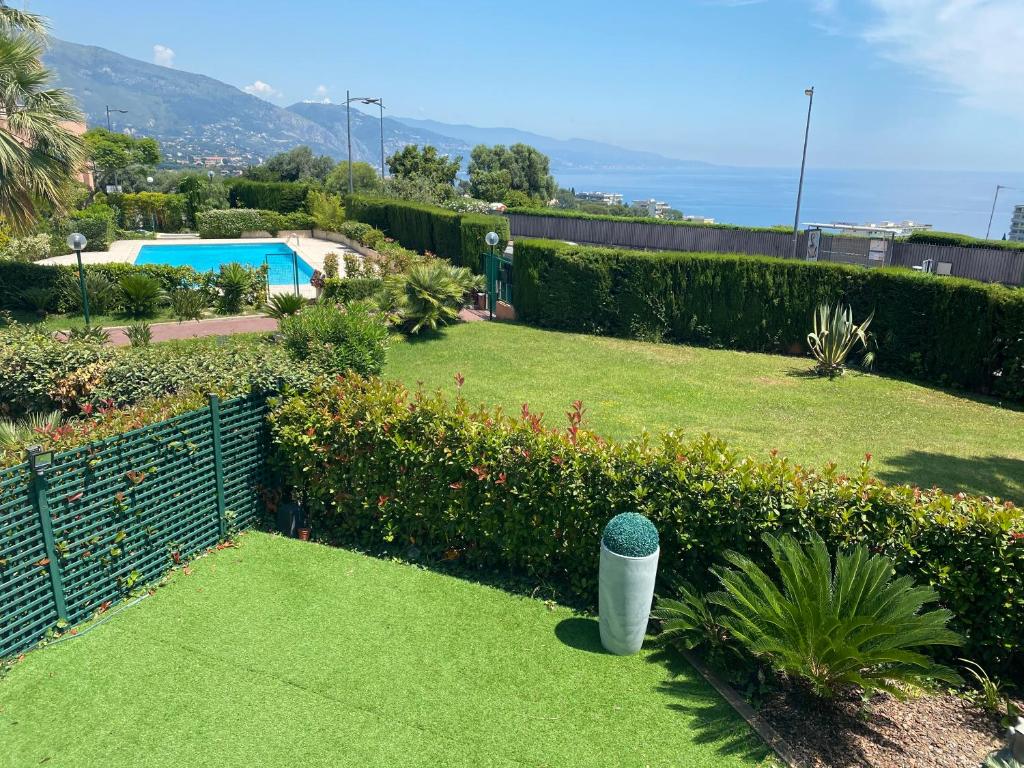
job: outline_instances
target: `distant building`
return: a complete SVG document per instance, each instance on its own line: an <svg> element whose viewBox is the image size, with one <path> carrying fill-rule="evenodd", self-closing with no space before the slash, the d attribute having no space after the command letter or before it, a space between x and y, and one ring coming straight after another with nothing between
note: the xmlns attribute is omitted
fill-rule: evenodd
<svg viewBox="0 0 1024 768"><path fill-rule="evenodd" d="M653 217L659 218L668 210L672 208L668 203L652 198L648 200L634 200L632 204L635 208L646 209L647 215Z"/></svg>
<svg viewBox="0 0 1024 768"><path fill-rule="evenodd" d="M1024 205L1016 205L1011 220L1011 224L1008 237L1010 241L1024 242Z"/></svg>
<svg viewBox="0 0 1024 768"><path fill-rule="evenodd" d="M843 234L876 238L897 237L905 237L917 232L926 232L932 229L932 224L923 224L907 220L900 222L886 221L857 224L846 222L818 223L808 223L803 226L810 228L835 229Z"/></svg>
<svg viewBox="0 0 1024 768"><path fill-rule="evenodd" d="M195 157L192 164L199 167L218 167L226 165L226 158L222 156L206 156L204 157Z"/></svg>
<svg viewBox="0 0 1024 768"><path fill-rule="evenodd" d="M623 195L617 193L595 192L578 192L576 195L577 199L603 203L608 206L619 205L623 205Z"/></svg>

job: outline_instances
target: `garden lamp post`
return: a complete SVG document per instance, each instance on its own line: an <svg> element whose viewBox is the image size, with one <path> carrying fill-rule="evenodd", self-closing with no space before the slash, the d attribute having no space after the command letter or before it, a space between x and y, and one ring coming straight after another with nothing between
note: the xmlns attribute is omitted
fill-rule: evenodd
<svg viewBox="0 0 1024 768"><path fill-rule="evenodd" d="M991 211L985 238L989 240L991 227L999 194L1001 190L1014 189L1005 185L1001 185L997 184L996 187Z"/></svg>
<svg viewBox="0 0 1024 768"><path fill-rule="evenodd" d="M489 231L485 237L485 241L489 248L486 272L488 284L488 298L489 316L492 320L494 316L494 310L497 298L496 289L496 261L494 253L494 248L499 242L499 235L493 231Z"/></svg>
<svg viewBox="0 0 1024 768"><path fill-rule="evenodd" d="M88 298L86 287L81 253L87 245L87 239L83 234L76 232L69 235L66 241L68 247L76 253L78 269L78 273L82 302L84 320L87 329L90 327L90 320Z"/></svg>
<svg viewBox="0 0 1024 768"><path fill-rule="evenodd" d="M384 135L383 112L384 106L382 98L376 97L352 97L347 89L345 102L346 110L347 140L348 172L348 190L350 195L354 192L353 177L353 167L351 133L350 104L354 102L378 105L380 110L380 135L381 157L381 178L384 179Z"/></svg>
<svg viewBox="0 0 1024 768"><path fill-rule="evenodd" d="M814 86L805 90L805 95L809 98L802 158L794 223L794 228L792 246L792 258L796 259L799 233L799 221L804 177L812 106L813 106Z"/></svg>

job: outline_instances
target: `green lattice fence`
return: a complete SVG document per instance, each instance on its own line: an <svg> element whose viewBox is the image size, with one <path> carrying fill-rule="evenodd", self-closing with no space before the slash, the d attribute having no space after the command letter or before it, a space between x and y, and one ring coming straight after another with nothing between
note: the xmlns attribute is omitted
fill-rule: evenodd
<svg viewBox="0 0 1024 768"><path fill-rule="evenodd" d="M249 527L258 513L258 488L264 472L266 398L260 394L221 402L211 395L209 407L53 455L49 464L41 453L33 461L0 471L0 658L33 645L60 620L73 624L89 618L99 609L164 574L175 563L219 542L229 529Z"/></svg>

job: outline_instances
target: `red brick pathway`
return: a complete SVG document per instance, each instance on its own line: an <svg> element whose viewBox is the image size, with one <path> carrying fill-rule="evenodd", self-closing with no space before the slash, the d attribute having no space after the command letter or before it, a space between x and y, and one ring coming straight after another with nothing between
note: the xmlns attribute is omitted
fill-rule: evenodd
<svg viewBox="0 0 1024 768"><path fill-rule="evenodd" d="M255 315L182 322L167 322L151 324L152 342L213 336L220 336L244 333L271 332L277 330L278 324L276 319L260 315ZM111 344L124 347L129 344L124 327L107 327Z"/></svg>

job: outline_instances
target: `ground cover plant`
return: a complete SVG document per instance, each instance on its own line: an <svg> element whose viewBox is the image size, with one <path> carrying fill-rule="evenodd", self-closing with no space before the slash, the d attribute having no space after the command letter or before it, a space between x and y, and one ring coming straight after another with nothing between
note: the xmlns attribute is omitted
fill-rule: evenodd
<svg viewBox="0 0 1024 768"><path fill-rule="evenodd" d="M115 765L292 766L489 766L554 765L576 768L635 765L731 768L761 764L767 752L733 711L685 663L654 664L648 651L627 659L601 653L596 621L559 606L403 564L258 533L246 533L237 546L191 562L154 595L89 632L29 654L11 669L0 687L0 733L11 765L54 764L88 768Z"/></svg>
<svg viewBox="0 0 1024 768"><path fill-rule="evenodd" d="M793 462L821 467L836 461L841 472L855 473L865 454L872 453L871 471L886 481L1000 496L1024 504L1024 412L989 402L853 370L835 381L813 375L813 360L561 333L508 324L468 323L448 327L441 336L394 338L384 374L414 387L455 389L454 374L464 376L463 394L472 402L500 405L514 413L525 403L557 426L568 403L580 398L586 403L588 427L605 436L622 439L647 431L656 435L673 429L690 438L707 431L745 453L764 458L774 449Z"/></svg>

